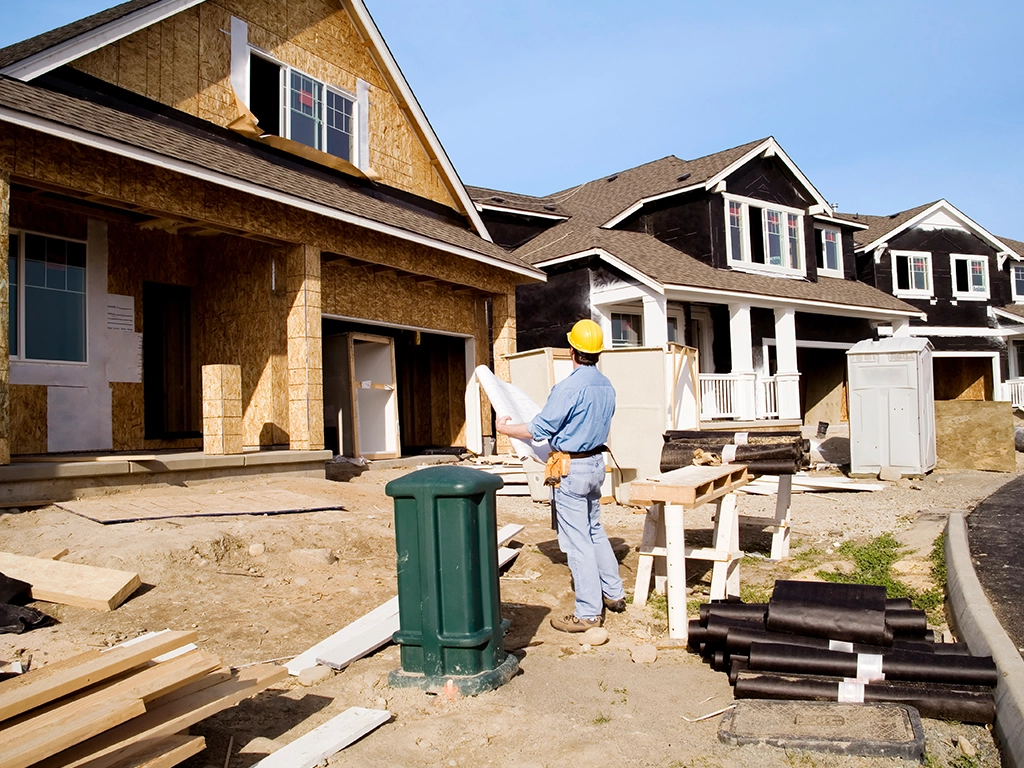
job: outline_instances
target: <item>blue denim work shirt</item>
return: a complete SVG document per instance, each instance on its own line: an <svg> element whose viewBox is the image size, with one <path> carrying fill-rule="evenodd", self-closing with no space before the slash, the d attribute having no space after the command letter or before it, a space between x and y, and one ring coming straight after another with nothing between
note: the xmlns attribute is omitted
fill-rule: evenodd
<svg viewBox="0 0 1024 768"><path fill-rule="evenodd" d="M567 378L554 386L542 410L528 425L534 440L539 442L548 441L554 450L575 453L593 450L607 441L613 414L615 410L615 391L610 381L594 366L578 366Z"/></svg>

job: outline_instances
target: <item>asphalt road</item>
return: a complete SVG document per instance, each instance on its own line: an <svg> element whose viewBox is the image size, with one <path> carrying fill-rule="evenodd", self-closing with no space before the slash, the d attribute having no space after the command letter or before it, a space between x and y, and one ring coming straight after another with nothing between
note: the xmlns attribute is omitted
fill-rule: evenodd
<svg viewBox="0 0 1024 768"><path fill-rule="evenodd" d="M1020 652L1024 653L1024 613L1019 606L1024 591L1024 476L1008 483L977 506L967 518L970 550L978 578L998 620Z"/></svg>

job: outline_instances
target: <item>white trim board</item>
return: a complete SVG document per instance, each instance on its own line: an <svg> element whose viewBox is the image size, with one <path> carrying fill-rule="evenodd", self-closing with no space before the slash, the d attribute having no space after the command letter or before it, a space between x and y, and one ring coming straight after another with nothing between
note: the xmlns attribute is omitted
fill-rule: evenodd
<svg viewBox="0 0 1024 768"><path fill-rule="evenodd" d="M1000 329L973 327L910 326L908 335L920 337L936 336L947 337L1003 337L1016 334L1008 329Z"/></svg>
<svg viewBox="0 0 1024 768"><path fill-rule="evenodd" d="M634 267L602 248L596 247L586 250L535 263L534 266L542 269L548 266L553 266L591 256L597 256L612 266L649 287L659 294L665 294L665 286Z"/></svg>
<svg viewBox="0 0 1024 768"><path fill-rule="evenodd" d="M296 676L320 663L338 670L389 642L393 634L399 630L399 602L396 596L292 659L285 665L290 675ZM523 525L509 524L498 530L498 568L502 567L517 555L519 551L502 546L524 530Z"/></svg>
<svg viewBox="0 0 1024 768"><path fill-rule="evenodd" d="M312 768L356 741L391 719L392 713L386 710L377 710L358 707L351 707L344 712L303 735L255 764L252 768Z"/></svg>
<svg viewBox="0 0 1024 768"><path fill-rule="evenodd" d="M605 229L612 229L633 214L640 210L646 205L652 202L702 189L706 186L702 183L685 187L676 189L650 196L642 198L618 214L607 222L600 226Z"/></svg>
<svg viewBox="0 0 1024 768"><path fill-rule="evenodd" d="M827 302L754 294L749 294L721 289L714 289L672 284L665 284L665 293L670 300L691 300L704 302L725 303L722 298L734 298L742 302L770 308L781 307L808 307L835 310L839 310L836 315L872 319L913 317L925 319L927 315L923 312L909 312L850 305L844 305ZM699 297L694 299L688 299L689 294Z"/></svg>
<svg viewBox="0 0 1024 768"><path fill-rule="evenodd" d="M415 243L532 278L546 280L544 273L532 267L516 265L416 233L291 195L272 188L230 176L149 150L91 134L86 131L15 111L5 107L0 107L0 120L56 137L176 172L304 210L332 219Z"/></svg>
<svg viewBox="0 0 1024 768"><path fill-rule="evenodd" d="M52 46L9 65L0 71L4 75L24 81L28 81L172 16L182 11L200 4L204 0L162 0L153 4L72 38Z"/></svg>
<svg viewBox="0 0 1024 768"><path fill-rule="evenodd" d="M522 209L491 204L475 203L476 209L480 211L488 210L497 212L514 214L529 217L533 217L561 221L565 221L569 217L550 213L543 213Z"/></svg>
<svg viewBox="0 0 1024 768"><path fill-rule="evenodd" d="M796 348L817 349L848 350L854 346L854 343L805 340L796 339ZM767 345L776 346L776 339L773 337L763 337L762 342Z"/></svg>

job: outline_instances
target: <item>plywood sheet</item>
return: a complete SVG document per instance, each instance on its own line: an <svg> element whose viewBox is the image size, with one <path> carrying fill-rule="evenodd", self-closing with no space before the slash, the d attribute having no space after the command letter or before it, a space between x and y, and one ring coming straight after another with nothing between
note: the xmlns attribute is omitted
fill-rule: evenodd
<svg viewBox="0 0 1024 768"><path fill-rule="evenodd" d="M47 453L47 386L11 385L10 390L11 454L28 454Z"/></svg>
<svg viewBox="0 0 1024 768"><path fill-rule="evenodd" d="M1016 466L1012 405L1008 402L991 402L967 400L937 401L935 403L936 431L936 469L971 469L1004 472L1015 472Z"/></svg>
<svg viewBox="0 0 1024 768"><path fill-rule="evenodd" d="M32 584L31 599L102 610L112 610L119 605L141 585L140 577L135 573L59 561L45 560L0 551L0 574Z"/></svg>
<svg viewBox="0 0 1024 768"><path fill-rule="evenodd" d="M341 503L326 497L319 497L281 489L270 489L228 491L214 495L191 493L189 488L169 488L164 491L132 495L126 499L111 497L60 502L61 508L100 523L108 524L125 522L183 517L284 514L345 509Z"/></svg>

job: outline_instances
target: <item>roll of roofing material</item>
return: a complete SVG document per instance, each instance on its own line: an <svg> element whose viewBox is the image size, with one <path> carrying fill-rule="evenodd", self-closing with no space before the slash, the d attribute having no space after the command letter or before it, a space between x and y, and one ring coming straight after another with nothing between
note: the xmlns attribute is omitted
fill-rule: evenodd
<svg viewBox="0 0 1024 768"><path fill-rule="evenodd" d="M851 584L815 581L776 580L769 605L779 602L801 602L822 603L834 606L839 605L881 611L887 610L886 588L882 586Z"/></svg>
<svg viewBox="0 0 1024 768"><path fill-rule="evenodd" d="M863 685L846 683L836 680L755 673L747 671L739 671L733 692L736 698L831 701L896 702L916 707L922 716L972 723L988 724L993 722L995 714L994 696L991 691L975 689L953 688L884 682Z"/></svg>
<svg viewBox="0 0 1024 768"><path fill-rule="evenodd" d="M717 445L667 442L663 445L660 462L660 472L666 472L693 464L698 451L706 455L720 456L722 463L758 464L772 462L798 465L805 459L806 454L793 444L743 445Z"/></svg>
<svg viewBox="0 0 1024 768"><path fill-rule="evenodd" d="M704 442L710 444L754 444L792 442L797 442L808 446L803 450L810 450L810 441L806 439L797 431L771 431L741 432L669 430L664 433L663 437L666 442Z"/></svg>
<svg viewBox="0 0 1024 768"><path fill-rule="evenodd" d="M770 631L804 635L874 645L888 646L892 644L893 630L885 624L886 611L866 609L822 603L776 601L769 602L765 628Z"/></svg>
<svg viewBox="0 0 1024 768"><path fill-rule="evenodd" d="M981 657L942 655L904 651L893 651L887 654L850 653L783 644L754 642L749 645L748 664L751 670L812 675L820 675L849 678L884 679L953 685L995 686L999 673L991 657Z"/></svg>
<svg viewBox="0 0 1024 768"><path fill-rule="evenodd" d="M909 598L888 598L885 602L886 610L906 610L914 608L912 602Z"/></svg>
<svg viewBox="0 0 1024 768"><path fill-rule="evenodd" d="M748 670L748 658L745 656L736 655L730 657L730 664L728 673L730 685L735 685L740 673Z"/></svg>
<svg viewBox="0 0 1024 768"><path fill-rule="evenodd" d="M887 625L892 628L894 636L915 637L922 637L927 630L927 618L924 611L912 609L892 609L886 608L885 619Z"/></svg>
<svg viewBox="0 0 1024 768"><path fill-rule="evenodd" d="M733 618L748 621L758 621L764 623L768 607L768 603L746 603L730 601L722 601L701 604L699 608L699 619L701 624L706 626L709 617L713 615L725 618Z"/></svg>
<svg viewBox="0 0 1024 768"><path fill-rule="evenodd" d="M746 655L751 644L755 642L792 645L844 652L884 654L899 650L940 655L971 655L969 649L965 643L946 644L894 639L894 645L890 647L851 643L801 635L772 632L737 625L729 628L726 640L726 649L728 653Z"/></svg>
<svg viewBox="0 0 1024 768"><path fill-rule="evenodd" d="M706 624L706 634L703 641L725 646L727 634L734 629L745 629L753 631L764 630L764 621L748 620L741 618L721 616L713 613L708 616Z"/></svg>

